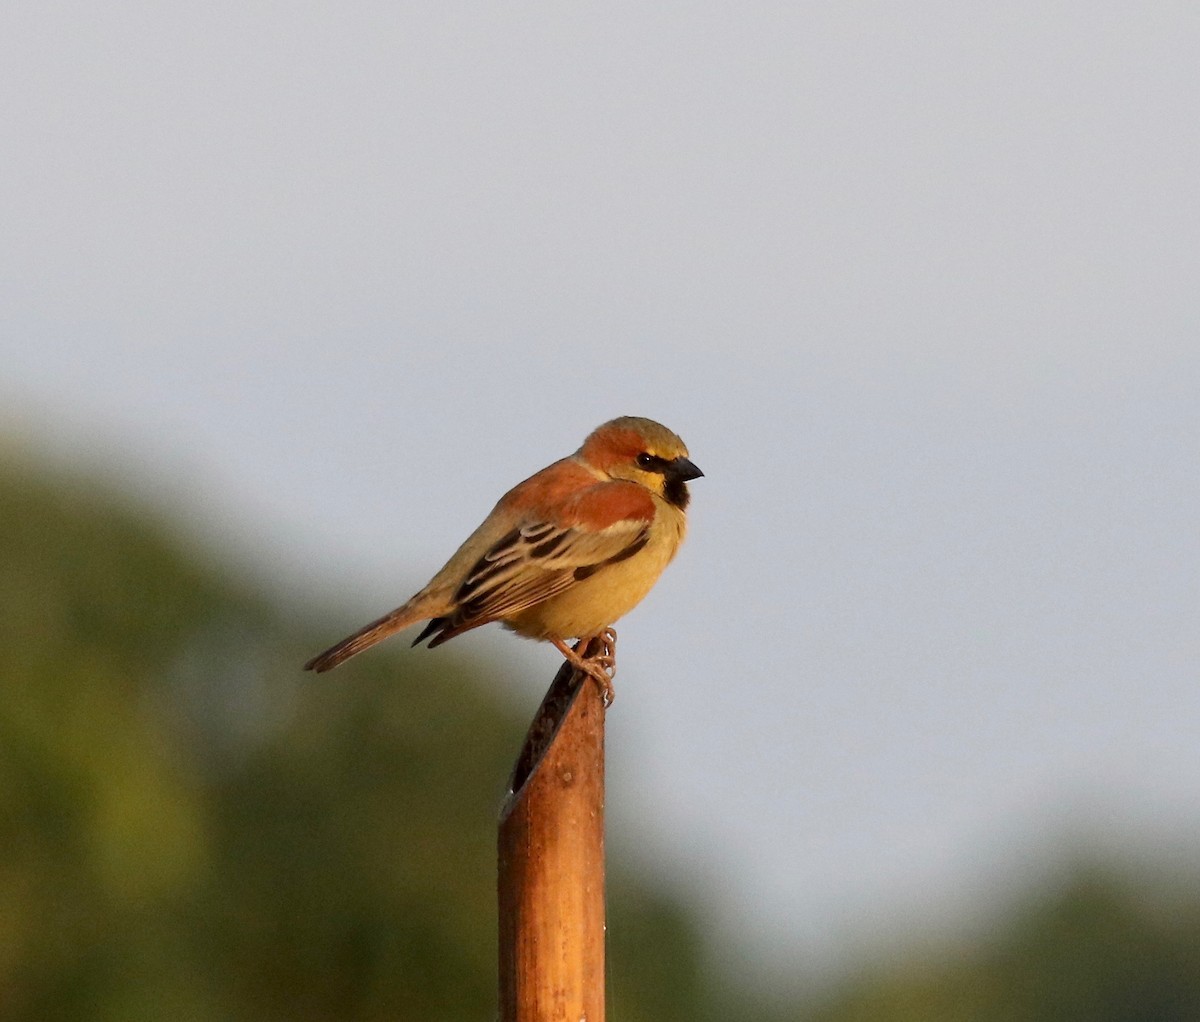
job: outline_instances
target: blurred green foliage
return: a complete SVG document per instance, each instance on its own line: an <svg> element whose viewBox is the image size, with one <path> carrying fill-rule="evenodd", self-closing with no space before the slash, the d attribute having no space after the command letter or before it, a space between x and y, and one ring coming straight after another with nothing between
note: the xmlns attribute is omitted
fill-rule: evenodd
<svg viewBox="0 0 1200 1022"><path fill-rule="evenodd" d="M1060 888L1036 894L1010 911L984 936L964 944L934 948L881 969L867 970L842 985L820 1009L805 1013L812 1022L931 1022L935 1020L968 1020L972 1022L1061 1022L1066 1019L1093 1022L1195 1022L1200 1019L1200 903L1193 888L1160 881L1146 887L1104 867L1080 861Z"/></svg>
<svg viewBox="0 0 1200 1022"><path fill-rule="evenodd" d="M302 674L298 665L331 635L314 635L208 558L190 554L167 527L94 485L50 477L18 462L0 468L0 1018L126 1022L191 1019L269 1022L492 1019L495 1011L495 826L497 807L527 721L500 700L477 670L451 653L410 655L401 648L356 660L333 679ZM740 949L702 931L697 915L676 893L654 888L618 861L610 863L610 1017L616 1022L974 1020L1138 1022L1200 1020L1200 911L1194 898L1147 898L1111 877L1081 869L1069 884L998 924L988 940L856 974L827 996L800 1004L764 986Z"/></svg>
<svg viewBox="0 0 1200 1022"><path fill-rule="evenodd" d="M330 637L329 625L312 635L238 582L226 567L195 556L164 526L93 484L49 478L24 464L0 464L0 856L0 1016L6 1020L422 1020L491 1019L496 1005L495 834L498 806L527 723L454 651L409 654L401 644L323 678L300 672L300 664ZM696 1019L704 979L695 920L673 896L652 889L612 864L611 997L622 1019Z"/></svg>

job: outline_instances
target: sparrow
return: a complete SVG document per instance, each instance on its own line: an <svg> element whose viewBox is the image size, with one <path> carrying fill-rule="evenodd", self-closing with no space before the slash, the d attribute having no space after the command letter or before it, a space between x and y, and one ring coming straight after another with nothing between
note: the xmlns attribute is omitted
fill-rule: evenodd
<svg viewBox="0 0 1200 1022"><path fill-rule="evenodd" d="M548 466L510 489L428 584L397 609L373 621L307 662L304 669L325 672L399 631L422 621L428 622L412 644L427 640L430 649L476 627L495 622L523 637L551 642L572 666L596 680L607 706L612 700L616 634L611 626L644 598L675 555L685 535L690 480L703 476L678 435L651 419L625 415L597 427L575 453ZM599 640L596 655L583 657L593 639ZM579 640L574 649L566 643L571 637Z"/></svg>

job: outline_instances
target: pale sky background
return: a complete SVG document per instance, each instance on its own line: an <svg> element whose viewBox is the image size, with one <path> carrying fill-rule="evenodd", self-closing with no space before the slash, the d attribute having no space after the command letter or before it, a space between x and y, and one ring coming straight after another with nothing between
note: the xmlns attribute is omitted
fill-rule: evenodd
<svg viewBox="0 0 1200 1022"><path fill-rule="evenodd" d="M826 963L892 929L954 919L1042 875L1058 846L1127 848L1193 862L1200 846L1200 9L1195 3L489 4L218 3L11 4L0 18L0 422L8 433L168 489L200 534L221 538L296 598L337 610L328 639L407 598L509 487L616 414L651 415L682 434L707 477L693 485L692 537L653 595L622 624L618 698L609 719L610 809L617 834L655 870L700 882L720 922L782 962ZM558 654L491 629L455 641L530 678L511 695L532 713Z"/></svg>

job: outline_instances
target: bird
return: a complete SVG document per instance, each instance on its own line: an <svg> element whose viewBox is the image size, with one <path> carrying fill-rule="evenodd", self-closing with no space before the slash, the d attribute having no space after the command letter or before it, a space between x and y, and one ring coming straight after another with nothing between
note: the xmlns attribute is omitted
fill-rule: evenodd
<svg viewBox="0 0 1200 1022"><path fill-rule="evenodd" d="M606 707L612 701L616 635L612 625L645 597L677 552L686 534L690 481L703 476L680 437L655 420L623 415L594 429L575 453L554 462L513 487L427 584L402 605L366 625L308 661L303 668L324 673L412 624L427 622L412 645L428 640L430 649L484 624L495 622L523 637L550 642L575 669L597 681ZM593 640L598 640L595 654L585 656Z"/></svg>

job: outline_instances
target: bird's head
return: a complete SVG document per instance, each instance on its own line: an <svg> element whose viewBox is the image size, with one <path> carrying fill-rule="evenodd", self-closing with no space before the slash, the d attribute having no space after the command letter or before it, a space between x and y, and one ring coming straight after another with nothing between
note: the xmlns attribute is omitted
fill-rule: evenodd
<svg viewBox="0 0 1200 1022"><path fill-rule="evenodd" d="M643 417L624 416L603 424L589 435L579 453L582 460L613 478L633 481L647 488L681 510L685 509L690 500L686 482L704 475L689 459L686 446L679 436L655 421Z"/></svg>

